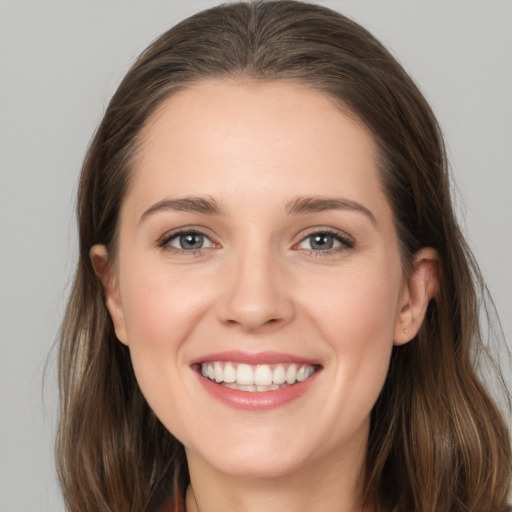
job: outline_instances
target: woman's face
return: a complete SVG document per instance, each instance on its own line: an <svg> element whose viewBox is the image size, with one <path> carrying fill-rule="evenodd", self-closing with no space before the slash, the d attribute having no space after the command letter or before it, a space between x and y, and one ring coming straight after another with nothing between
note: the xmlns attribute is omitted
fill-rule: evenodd
<svg viewBox="0 0 512 512"><path fill-rule="evenodd" d="M109 308L120 340L128 346L141 390L159 419L185 446L189 459L227 473L251 476L282 475L329 460L361 463L366 445L370 412L384 383L393 344L405 342L415 333L404 334L410 309L410 286L404 279L391 209L379 183L374 142L365 127L339 110L323 93L288 83L216 82L202 82L170 96L146 126L120 216L118 251L112 271L103 276ZM100 246L91 252L98 269L105 252Z"/></svg>

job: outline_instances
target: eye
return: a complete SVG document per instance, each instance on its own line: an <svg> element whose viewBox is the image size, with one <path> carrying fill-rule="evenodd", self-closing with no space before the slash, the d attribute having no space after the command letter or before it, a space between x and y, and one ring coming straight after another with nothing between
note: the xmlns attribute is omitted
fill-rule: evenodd
<svg viewBox="0 0 512 512"><path fill-rule="evenodd" d="M296 247L299 249L315 252L335 252L347 248L352 248L354 244L353 240L337 232L323 231L316 231L318 232L311 233L302 240Z"/></svg>
<svg viewBox="0 0 512 512"><path fill-rule="evenodd" d="M192 252L215 246L215 245L205 234L191 230L189 231L181 231L166 237L159 242L159 245L164 248L174 251L181 252Z"/></svg>

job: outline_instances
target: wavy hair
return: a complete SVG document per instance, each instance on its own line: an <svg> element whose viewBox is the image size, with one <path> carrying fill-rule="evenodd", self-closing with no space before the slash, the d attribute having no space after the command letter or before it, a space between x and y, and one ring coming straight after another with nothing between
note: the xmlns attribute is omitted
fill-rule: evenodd
<svg viewBox="0 0 512 512"><path fill-rule="evenodd" d="M73 512L156 511L169 501L179 508L189 478L183 446L160 424L138 388L127 348L117 340L105 304L103 288L92 267L88 252L94 244L103 244L115 255L118 214L130 177L132 160L138 149L141 129L162 102L176 91L198 81L209 79L292 81L322 91L369 128L378 146L380 179L394 214L405 272L409 270L414 254L423 247L434 247L441 257L440 292L430 303L424 323L414 341L393 349L389 372L381 394L372 411L368 449L362 476L364 483L360 504L381 512L496 512L506 501L511 478L511 450L508 426L476 373L476 354L485 350L480 327L480 298L486 290L477 266L457 224L453 210L445 151L439 125L416 85L386 49L367 30L340 14L321 6L289 0L230 4L203 11L181 22L152 43L136 61L118 87L89 146L80 177L77 208L80 250L75 279L60 333L59 376L61 407L56 451L58 471L67 508Z"/></svg>

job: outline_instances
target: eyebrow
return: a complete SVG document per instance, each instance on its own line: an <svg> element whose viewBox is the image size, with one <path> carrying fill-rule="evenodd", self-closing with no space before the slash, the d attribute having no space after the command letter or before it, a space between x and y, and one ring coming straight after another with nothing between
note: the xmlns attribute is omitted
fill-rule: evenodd
<svg viewBox="0 0 512 512"><path fill-rule="evenodd" d="M317 196L300 196L294 198L287 203L285 207L286 214L296 215L326 211L331 210L350 210L362 213L375 225L377 224L375 217L370 210L361 204L352 200L341 198ZM225 215L225 211L214 198L206 196L190 196L181 198L167 198L154 204L143 213L141 217L140 222L157 212L170 210L194 212L209 215Z"/></svg>
<svg viewBox="0 0 512 512"><path fill-rule="evenodd" d="M377 224L376 219L372 212L367 208L358 202L344 198L315 196L299 196L288 202L285 208L286 213L293 214L302 214L326 211L329 210L350 210L362 213L375 225Z"/></svg>
<svg viewBox="0 0 512 512"><path fill-rule="evenodd" d="M141 222L150 216L158 212L170 210L179 211L184 211L200 213L208 215L223 215L225 212L213 198L206 196L202 197L188 196L190 197L176 198L167 198L154 204L143 213L140 219Z"/></svg>

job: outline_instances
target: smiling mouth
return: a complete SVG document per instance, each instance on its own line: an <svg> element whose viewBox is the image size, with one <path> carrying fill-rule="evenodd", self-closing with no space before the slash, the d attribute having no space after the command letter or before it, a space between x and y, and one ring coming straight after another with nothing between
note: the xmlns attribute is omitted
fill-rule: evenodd
<svg viewBox="0 0 512 512"><path fill-rule="evenodd" d="M239 363L220 361L214 361L206 363L201 363L196 367L203 377L221 386L242 391L257 392L273 391L293 386L308 379L319 369L318 365L299 364L293 363L251 365L243 363Z"/></svg>

